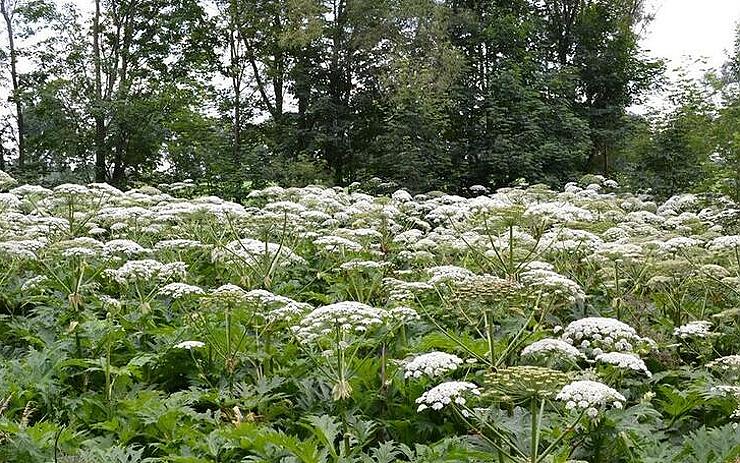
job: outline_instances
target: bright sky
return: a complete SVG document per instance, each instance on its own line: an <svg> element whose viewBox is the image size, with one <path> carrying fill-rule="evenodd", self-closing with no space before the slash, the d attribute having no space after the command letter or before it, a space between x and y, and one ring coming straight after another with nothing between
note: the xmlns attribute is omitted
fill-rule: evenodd
<svg viewBox="0 0 740 463"><path fill-rule="evenodd" d="M642 44L653 56L665 58L669 68L691 63L698 58L706 58L708 67L719 67L725 60L726 55L732 48L735 36L736 25L740 18L740 0L647 0L648 8L656 13L655 21L648 25ZM692 69L697 65L691 64Z"/></svg>

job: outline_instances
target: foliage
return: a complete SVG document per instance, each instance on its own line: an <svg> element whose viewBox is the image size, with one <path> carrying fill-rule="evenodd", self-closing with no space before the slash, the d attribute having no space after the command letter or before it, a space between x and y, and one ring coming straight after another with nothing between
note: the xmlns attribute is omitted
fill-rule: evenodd
<svg viewBox="0 0 740 463"><path fill-rule="evenodd" d="M638 41L640 30L650 19L641 0L558 1L502 0L440 2L431 0L290 0L268 1L224 0L94 0L89 11L38 0L3 0L29 6L27 15L16 14L10 35L18 36L18 48L29 68L21 69L6 123L0 129L9 169L20 179L52 185L65 181L107 181L118 186L200 179L207 190L229 198L243 199L250 187L274 183L300 186L318 181L344 185L379 177L418 192L431 188L459 192L474 184L497 187L522 179L561 185L582 173L612 168L613 148L629 126L625 110L649 90L661 71L660 63L643 57Z"/></svg>
<svg viewBox="0 0 740 463"><path fill-rule="evenodd" d="M267 188L249 190L244 205L198 194L195 183L180 182L125 191L103 184L63 184L53 189L21 184L2 172L0 228L0 458L4 461L163 462L272 461L381 463L394 461L536 463L578 461L639 462L727 461L739 455L740 365L737 318L740 239L735 202L685 193L660 204L632 194L600 176L588 176L558 192L540 185L504 189L472 198L432 193L415 197L401 189L386 197L348 188Z"/></svg>

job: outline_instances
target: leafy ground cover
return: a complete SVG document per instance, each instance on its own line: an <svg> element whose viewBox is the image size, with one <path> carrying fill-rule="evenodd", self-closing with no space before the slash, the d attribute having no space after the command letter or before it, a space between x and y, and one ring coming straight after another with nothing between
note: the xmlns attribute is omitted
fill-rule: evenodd
<svg viewBox="0 0 740 463"><path fill-rule="evenodd" d="M16 186L4 175L0 206L0 460L11 462L470 462L723 462L737 457L740 444L739 320L740 254L736 204L724 199L681 194L661 204L620 190L617 183L592 175L557 192L539 184L490 192L475 186L468 198L434 193L413 196L402 190L385 195L364 193L360 188L268 188L251 192L244 205L193 195L193 184L183 183L121 191L106 185Z"/></svg>

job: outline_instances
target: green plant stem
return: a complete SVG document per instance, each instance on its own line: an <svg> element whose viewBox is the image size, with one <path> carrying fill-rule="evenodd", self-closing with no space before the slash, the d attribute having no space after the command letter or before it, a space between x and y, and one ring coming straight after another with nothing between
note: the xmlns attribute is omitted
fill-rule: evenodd
<svg viewBox="0 0 740 463"><path fill-rule="evenodd" d="M484 310L484 321L486 333L486 339L488 344L490 361L490 365L496 365L494 345L493 330L493 324L489 318L489 312Z"/></svg>
<svg viewBox="0 0 740 463"><path fill-rule="evenodd" d="M539 440L538 415L538 411L537 400L533 399L530 404L531 424L531 441L530 460L532 463L536 463L537 459L538 447Z"/></svg>
<svg viewBox="0 0 740 463"><path fill-rule="evenodd" d="M105 371L105 377L106 399L109 403L111 401L112 393L111 370L110 371L111 361L111 350L109 345L106 349L105 363L104 367Z"/></svg>
<svg viewBox="0 0 740 463"><path fill-rule="evenodd" d="M615 289L617 298L616 317L619 320L621 320L621 298L620 291L619 264L615 260Z"/></svg>
<svg viewBox="0 0 740 463"><path fill-rule="evenodd" d="M486 426L493 431L496 436L496 440L490 438L480 431L478 427L471 423L460 411L456 409L457 413L466 424L472 429L478 431L480 436L493 447L511 461L518 462L523 461L519 458L515 457L510 453L505 450L503 445L499 441L507 441L500 433L489 425ZM524 456L519 449L512 445L510 447L523 457Z"/></svg>
<svg viewBox="0 0 740 463"><path fill-rule="evenodd" d="M585 413L586 410L582 411L574 422L553 442L541 453L539 457L534 463L542 463L549 454L556 449L559 444L563 441L568 434L574 430L578 423Z"/></svg>
<svg viewBox="0 0 740 463"><path fill-rule="evenodd" d="M509 266L508 264L509 270L508 274L512 277L515 271L514 262L514 230L513 232L514 225L512 222L509 226Z"/></svg>
<svg viewBox="0 0 740 463"><path fill-rule="evenodd" d="M232 362L231 341L231 308L229 307L226 311L225 317L226 329L226 354L225 359L226 365L226 370L228 377L228 382L230 395L233 395L233 367Z"/></svg>

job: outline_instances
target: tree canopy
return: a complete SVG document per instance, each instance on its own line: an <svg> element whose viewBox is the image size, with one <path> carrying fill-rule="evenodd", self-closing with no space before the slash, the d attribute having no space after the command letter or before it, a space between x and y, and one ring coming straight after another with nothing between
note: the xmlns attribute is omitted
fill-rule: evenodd
<svg viewBox="0 0 740 463"><path fill-rule="evenodd" d="M650 18L642 0L95 0L91 11L58 6L52 0L0 0L5 17L5 40L0 59L14 68L1 132L5 148L2 160L16 176L31 181L52 182L64 179L95 180L116 185L193 178L228 196L240 197L246 188L276 182L284 184L328 183L343 184L379 177L414 190L431 189L460 190L474 184L499 187L521 178L558 185L584 172L611 172L620 159L620 141L633 125L626 109L640 100L662 74L662 62L646 57L639 45L639 33Z"/></svg>

